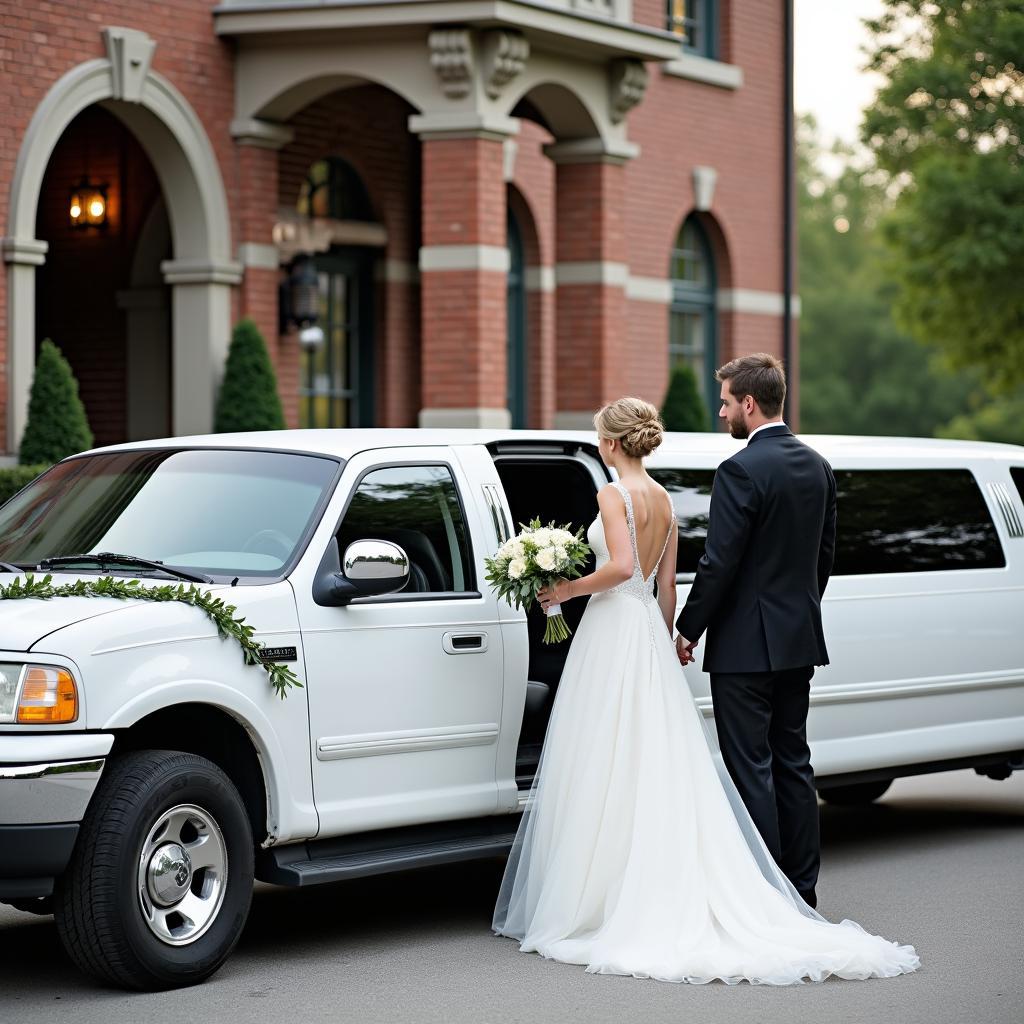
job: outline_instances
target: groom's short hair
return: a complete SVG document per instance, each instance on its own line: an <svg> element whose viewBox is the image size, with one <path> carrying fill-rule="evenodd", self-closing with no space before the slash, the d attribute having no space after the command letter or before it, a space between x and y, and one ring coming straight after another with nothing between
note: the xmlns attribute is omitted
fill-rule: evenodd
<svg viewBox="0 0 1024 1024"><path fill-rule="evenodd" d="M728 381L730 391L735 398L740 399L750 394L766 417L775 417L782 411L786 394L786 380L782 361L770 354L761 352L741 357L727 363L716 371L715 378L720 382Z"/></svg>

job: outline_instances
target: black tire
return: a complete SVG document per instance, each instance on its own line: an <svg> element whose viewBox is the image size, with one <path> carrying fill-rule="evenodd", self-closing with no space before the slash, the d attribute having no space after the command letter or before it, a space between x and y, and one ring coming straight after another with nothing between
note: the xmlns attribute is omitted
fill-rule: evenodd
<svg viewBox="0 0 1024 1024"><path fill-rule="evenodd" d="M827 803L843 806L863 805L871 802L881 797L890 787L893 780L882 780L870 782L833 786L826 786L819 789L819 794Z"/></svg>
<svg viewBox="0 0 1024 1024"><path fill-rule="evenodd" d="M62 943L77 967L101 981L129 989L152 991L187 986L203 981L220 967L236 945L248 915L253 889L254 855L252 833L245 807L233 783L214 763L195 755L171 751L144 751L125 754L109 763L85 816L70 864L55 892L55 917ZM199 808L217 824L227 857L222 900L206 931L187 945L172 945L155 935L144 918L139 892L140 858L151 831L164 813L185 803Z"/></svg>

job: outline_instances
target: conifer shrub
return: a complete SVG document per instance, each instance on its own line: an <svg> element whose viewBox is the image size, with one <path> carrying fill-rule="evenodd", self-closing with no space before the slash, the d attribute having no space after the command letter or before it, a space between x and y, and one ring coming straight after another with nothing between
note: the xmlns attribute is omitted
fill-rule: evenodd
<svg viewBox="0 0 1024 1024"><path fill-rule="evenodd" d="M708 412L698 390L696 378L693 370L688 364L678 364L672 369L669 386L660 415L668 431L698 432L710 430Z"/></svg>
<svg viewBox="0 0 1024 1024"><path fill-rule="evenodd" d="M264 340L252 319L243 319L234 328L216 408L214 430L218 433L283 429L285 425L282 407L277 390L276 377Z"/></svg>
<svg viewBox="0 0 1024 1024"><path fill-rule="evenodd" d="M42 343L37 360L30 396L27 422L19 450L19 463L23 466L49 465L92 447L94 440L78 390L78 385L70 366L58 348L49 338Z"/></svg>

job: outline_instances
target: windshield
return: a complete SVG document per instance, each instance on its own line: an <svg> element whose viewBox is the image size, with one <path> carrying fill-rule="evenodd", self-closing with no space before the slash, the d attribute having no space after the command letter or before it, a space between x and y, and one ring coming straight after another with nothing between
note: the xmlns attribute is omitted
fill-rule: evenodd
<svg viewBox="0 0 1024 1024"><path fill-rule="evenodd" d="M41 559L64 555L105 552L128 554L219 575L240 576L276 576L291 561L321 500L335 476L339 465L332 459L296 454L255 451L201 450L136 450L87 456L58 464L0 508L0 559L10 563L36 565Z"/></svg>

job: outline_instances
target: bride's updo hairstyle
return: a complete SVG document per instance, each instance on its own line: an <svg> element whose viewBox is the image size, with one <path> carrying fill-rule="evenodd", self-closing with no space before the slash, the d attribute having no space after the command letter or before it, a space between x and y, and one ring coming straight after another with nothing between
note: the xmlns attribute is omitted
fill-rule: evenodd
<svg viewBox="0 0 1024 1024"><path fill-rule="evenodd" d="M640 458L648 456L662 443L664 428L657 409L649 403L637 397L623 397L603 407L595 414L594 421L595 428L601 437L620 441L624 453L629 457Z"/></svg>

